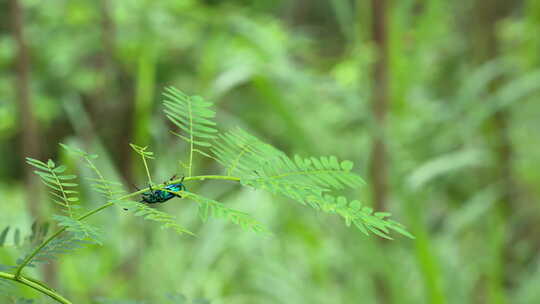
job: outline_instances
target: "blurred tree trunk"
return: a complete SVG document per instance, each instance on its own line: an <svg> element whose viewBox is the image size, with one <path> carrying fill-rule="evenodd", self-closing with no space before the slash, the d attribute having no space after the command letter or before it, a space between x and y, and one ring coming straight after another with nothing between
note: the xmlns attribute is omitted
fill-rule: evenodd
<svg viewBox="0 0 540 304"><path fill-rule="evenodd" d="M37 221L41 220L42 211L40 207L40 185L31 168L24 163L23 156L27 156L40 159L40 138L37 122L35 118L30 95L30 68L31 64L29 50L24 32L24 10L21 4L18 0L10 0L13 36L15 40L18 52L16 64L16 81L15 85L17 93L18 113L20 123L21 139L21 148L24 171L24 182L27 195L27 204L31 217ZM55 262L44 265L44 276L49 285L53 287L57 285L56 266Z"/></svg>
<svg viewBox="0 0 540 304"><path fill-rule="evenodd" d="M122 174L128 184L133 184L132 167L132 154L129 145L133 136L134 128L133 124L134 102L134 86L132 78L129 74L123 67L116 55L116 28L113 11L113 3L109 0L99 0L99 7L101 14L101 32L103 47L102 59L103 79L102 88L95 106L101 107L93 109L94 117L100 122L95 124L98 128L100 135L105 139L106 145L113 153L115 159L119 165Z"/></svg>
<svg viewBox="0 0 540 304"><path fill-rule="evenodd" d="M376 59L372 67L372 84L371 99L372 113L374 118L370 173L370 178L373 189L373 196L376 211L385 209L388 192L387 159L387 154L385 142L385 122L388 106L388 46L386 16L386 0L372 0L372 39L375 46Z"/></svg>
<svg viewBox="0 0 540 304"><path fill-rule="evenodd" d="M371 103L372 113L374 120L372 127L371 158L369 171L369 175L372 187L372 195L375 210L381 211L385 209L388 193L388 162L385 141L385 120L387 115L388 105L388 49L386 0L371 0L371 7L372 13L371 36L374 47L376 57L371 69ZM380 273L374 273L374 282L378 298L380 303L391 303L391 288L384 279L384 275Z"/></svg>
<svg viewBox="0 0 540 304"><path fill-rule="evenodd" d="M507 229L515 199L514 197L515 181L513 174L512 163L513 147L508 133L511 124L509 111L505 108L496 112L487 123L485 134L494 155L495 164L488 174L487 182L500 184L500 197L496 205L492 219L489 241L492 254L486 276L486 282L479 282L479 294L476 295L481 303L507 303L505 292L505 277L507 272L505 268L509 258L511 249L507 247L509 239ZM488 1L482 0L475 0L472 15L472 30L471 41L473 57L477 64L481 65L497 58L499 54L499 42L497 38L497 26L511 11L521 1L493 0ZM491 81L487 92L489 96L494 96L505 80L503 74Z"/></svg>
<svg viewBox="0 0 540 304"><path fill-rule="evenodd" d="M284 10L285 14L284 18L288 24L294 25L292 26L300 25L304 24L308 16L311 9L312 3L311 1L301 0L296 0L294 1L290 1L286 4L288 4L288 9Z"/></svg>
<svg viewBox="0 0 540 304"><path fill-rule="evenodd" d="M37 125L33 112L33 108L30 101L30 86L29 82L30 64L29 50L24 35L24 12L18 0L11 0L11 4L12 28L18 51L18 55L16 60L16 81L15 86L17 93L18 112L20 124L22 151L22 155L39 158L39 139ZM23 164L25 175L25 185L28 193L39 194L39 185L34 177L30 167ZM38 218L40 214L39 201L34 194L27 201L29 210L32 218Z"/></svg>

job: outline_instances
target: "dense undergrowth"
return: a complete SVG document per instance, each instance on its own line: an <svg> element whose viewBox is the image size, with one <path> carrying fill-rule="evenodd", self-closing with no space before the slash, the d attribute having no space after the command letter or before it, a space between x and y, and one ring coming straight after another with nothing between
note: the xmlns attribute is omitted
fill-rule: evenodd
<svg viewBox="0 0 540 304"><path fill-rule="evenodd" d="M50 159L46 162L27 157L27 163L35 169L35 173L46 187L51 201L57 205L58 212L50 219L56 229L50 233L49 223L40 224L34 223L29 236L22 237L18 229L13 231L14 244L24 252L13 265L0 265L0 286L9 294L9 283L18 283L26 285L62 303L72 303L45 283L24 274L25 269L58 258L63 255L74 254L75 249L94 244L101 245L104 229L90 224L85 220L111 207L118 207L182 235L195 235L177 221L173 215L161 210L153 204L146 204L139 201L140 194L156 191L169 192L182 199L196 202L199 216L204 223L210 218L220 218L240 226L244 230L269 235L271 231L249 214L229 207L224 203L188 190L172 191L165 187L169 184L201 182L211 180L215 182L231 182L281 195L318 211L337 215L343 219L347 226L353 226L366 235L370 233L389 239L392 231L411 237L402 225L388 218L390 213L377 212L355 200L349 200L338 193L344 189L359 187L364 181L352 171L354 164L350 161L340 161L334 156L312 157L290 156L239 128L224 132L218 131L214 120L215 114L211 103L198 96L189 96L174 88L170 87L165 89L163 101L165 116L178 127L173 133L189 147L186 160L178 160L187 175L162 183L154 183L150 171L150 161L158 162L160 158L148 149L131 143L132 148L140 157L147 176L148 187L129 193L121 182L108 179L98 168L94 161L99 156L64 144L59 145L89 169L93 175L82 177L89 181L93 190L102 196L104 202L93 210L81 207L77 180L81 177L65 173L70 170ZM196 175L197 170L194 166L194 157L204 157L212 159L222 165L225 173L212 175ZM0 235L0 245L4 244L10 232L10 227L6 227Z"/></svg>

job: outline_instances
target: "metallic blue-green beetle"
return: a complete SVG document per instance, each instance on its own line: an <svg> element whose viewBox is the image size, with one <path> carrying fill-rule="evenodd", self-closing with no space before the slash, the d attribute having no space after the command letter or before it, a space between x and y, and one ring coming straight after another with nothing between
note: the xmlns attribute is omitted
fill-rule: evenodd
<svg viewBox="0 0 540 304"><path fill-rule="evenodd" d="M167 190L153 190L151 186L149 191L142 193L142 198L141 202L149 204L162 203L167 201L175 197L181 197L180 195L165 191L168 190L175 192L179 192L186 189L183 183L184 177L182 177L181 182L173 184L168 184L163 188ZM173 176L170 180L172 180L177 176Z"/></svg>

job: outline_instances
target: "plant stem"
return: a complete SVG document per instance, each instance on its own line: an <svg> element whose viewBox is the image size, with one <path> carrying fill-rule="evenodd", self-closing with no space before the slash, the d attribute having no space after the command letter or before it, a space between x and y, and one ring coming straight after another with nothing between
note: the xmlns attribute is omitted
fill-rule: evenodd
<svg viewBox="0 0 540 304"><path fill-rule="evenodd" d="M141 154L141 155L145 169L147 174L148 180L150 185L152 185L153 181L152 183L150 172L149 174L149 169L147 164L145 155L143 154Z"/></svg>
<svg viewBox="0 0 540 304"><path fill-rule="evenodd" d="M188 177L184 178L184 181L197 180L199 180L203 181L206 179L211 179L224 180L235 181L239 182L241 178L229 176L213 175L200 175L202 176L198 176ZM178 179L171 182L172 183L176 183L181 182L181 179Z"/></svg>
<svg viewBox="0 0 540 304"><path fill-rule="evenodd" d="M0 272L0 277L5 279L15 281L28 286L42 293L47 295L53 299L60 303L67 304L72 304L72 302L66 299L55 291L34 279L27 277L21 275L17 276L16 275L3 272Z"/></svg>
<svg viewBox="0 0 540 304"><path fill-rule="evenodd" d="M191 177L192 170L193 154L194 147L193 140L194 142L193 129L193 117L191 105L191 99L190 97L188 104L189 115L190 123L190 133L189 131L190 137L190 147L189 162L188 173L188 177Z"/></svg>
<svg viewBox="0 0 540 304"><path fill-rule="evenodd" d="M30 281L21 275L22 271L43 248L49 243L65 231L67 227L63 227L59 229L45 240L28 255L15 270L15 274L0 273L0 277L5 277L5 278L20 282L33 288L41 291L44 287L34 282ZM98 212L115 204L115 202L127 199L140 194L149 190L149 187L132 193L127 194L113 201L110 201L80 216L76 220L80 221ZM201 176L186 177L183 181L198 180L203 181L207 179L226 180L239 182L240 178L236 177L216 175L203 175ZM178 183L182 181L182 179L177 179L168 183ZM60 303L72 303L57 295L60 298L64 300L64 302L59 300ZM157 186L159 187L163 187L167 184L164 183ZM28 285L21 280L25 280L29 282ZM41 289L34 287L33 285L39 286ZM47 294L52 297L48 292ZM7 274L7 277L3 276Z"/></svg>

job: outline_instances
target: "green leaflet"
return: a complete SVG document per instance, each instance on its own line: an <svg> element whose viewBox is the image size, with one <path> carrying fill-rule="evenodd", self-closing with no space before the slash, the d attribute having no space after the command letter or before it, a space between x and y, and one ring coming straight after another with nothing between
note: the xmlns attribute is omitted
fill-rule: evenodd
<svg viewBox="0 0 540 304"><path fill-rule="evenodd" d="M357 187L363 183L360 177L352 172L352 162L348 161L340 162L334 156L317 158L313 157L304 159L298 156L292 160L282 152L240 129L236 129L221 135L214 145L212 151L220 163L227 168L228 175L240 176L242 185L251 186L287 196L303 204L313 202L309 198L313 196L319 196L324 192L334 189L342 189L346 187Z"/></svg>
<svg viewBox="0 0 540 304"><path fill-rule="evenodd" d="M70 181L76 179L77 175L60 175L66 170L65 166L57 166L50 158L46 164L36 159L26 157L26 162L38 170L34 171L41 179L41 181L49 188L53 190L49 192L53 198L53 202L57 204L61 207L63 212L71 217L75 217L75 210L78 206L74 205L78 202L77 191L71 189L79 185Z"/></svg>
<svg viewBox="0 0 540 304"><path fill-rule="evenodd" d="M271 146L263 142L239 128L219 135L214 144L211 150L218 162L222 164L227 170L227 175L232 175L242 177L256 177L258 173L256 170L277 158L286 157L284 153Z"/></svg>
<svg viewBox="0 0 540 304"><path fill-rule="evenodd" d="M317 157L303 158L297 155L292 160L286 156L277 157L265 163L257 170L259 177L251 179L253 184L259 182L266 183L278 182L281 183L285 182L289 183L309 186L314 188L327 189L335 189L340 190L346 187L355 188L363 184L362 178L349 170L352 166L350 161L339 163L335 156L315 158Z"/></svg>
<svg viewBox="0 0 540 304"><path fill-rule="evenodd" d="M72 233L68 232L53 240L44 247L38 252L27 266L33 267L40 263L47 263L53 260L58 258L58 256L65 254L80 248L89 243L88 241L82 240ZM21 264L24 260L27 255L25 255L17 260L17 265Z"/></svg>
<svg viewBox="0 0 540 304"><path fill-rule="evenodd" d="M86 240L97 244L102 245L102 232L98 228L94 227L87 223L66 216L58 215L52 215L53 219L57 221L59 226L65 227L67 231L71 232L76 239L82 240Z"/></svg>
<svg viewBox="0 0 540 304"><path fill-rule="evenodd" d="M219 139L215 141L212 151L218 161L227 168L228 175L241 176L243 184L254 186L258 184L263 188L274 192L272 188L292 184L294 188L304 188L317 189L323 191L327 189L342 189L346 187L357 187L363 184L362 179L351 171L353 164L349 161L338 162L337 158L333 156L327 157L320 157L302 158L296 155L293 160L282 152L240 129L236 129L219 136Z"/></svg>
<svg viewBox="0 0 540 304"><path fill-rule="evenodd" d="M95 191L103 195L107 200L113 200L117 197L126 194L121 183L114 181L110 181L104 178L103 174L101 173L95 165L92 160L98 157L96 154L91 154L84 151L80 149L68 146L64 144L60 143L60 146L67 151L80 157L84 162L87 167L93 171L96 176L95 178L85 178L91 182L90 185ZM77 193L71 190L69 190L65 193Z"/></svg>
<svg viewBox="0 0 540 304"><path fill-rule="evenodd" d="M245 230L250 230L254 232L262 232L267 233L267 230L256 220L248 214L243 212L226 207L225 205L219 202L199 195L191 192L183 191L182 196L197 202L199 205L199 216L203 222L206 222L209 217L219 218L224 219L240 226Z"/></svg>
<svg viewBox="0 0 540 304"><path fill-rule="evenodd" d="M148 181L148 182L151 186L153 184L148 165L147 160L148 159L154 159L153 152L147 150L148 148L147 146L143 147L130 143L130 145L135 152L140 155L147 175Z"/></svg>
<svg viewBox="0 0 540 304"><path fill-rule="evenodd" d="M207 153L198 148L207 148L212 146L212 140L216 138L217 130L215 127L216 123L212 120L215 116L215 112L211 109L212 103L205 101L201 96L189 96L178 90L173 87L167 87L163 94L165 98L163 102L164 107L164 111L168 119L176 125L180 129L181 133L171 132L189 144L189 158L187 165L181 162L186 169L188 176L191 176L193 164L193 156L195 152L207 157Z"/></svg>
<svg viewBox="0 0 540 304"><path fill-rule="evenodd" d="M168 119L176 125L185 135L178 135L184 140L194 145L205 147L211 147L210 141L216 137L217 129L215 129L216 123L212 120L215 116L215 112L211 109L212 103L205 101L201 96L189 96L178 90L173 87L167 87L163 94L165 98L163 104L165 108L164 111Z"/></svg>
<svg viewBox="0 0 540 304"><path fill-rule="evenodd" d="M392 239L389 235L391 229L392 230L410 238L415 238L410 234L408 233L402 225L394 221L387 219L386 218L392 214L384 212L374 212L372 208L363 205L357 200L355 200L348 202L346 198L342 196L336 197L329 195L323 195L323 196L311 198L321 207L322 212L333 213L343 217L348 227L352 224L362 232L367 235L371 232L383 238Z"/></svg>
<svg viewBox="0 0 540 304"><path fill-rule="evenodd" d="M144 204L134 201L120 201L116 203L121 207L129 210L133 212L135 216L139 216L147 220L154 221L161 224L161 229L171 229L179 234L185 234L194 235L192 232L184 228L177 224L174 216L167 213L148 206Z"/></svg>

